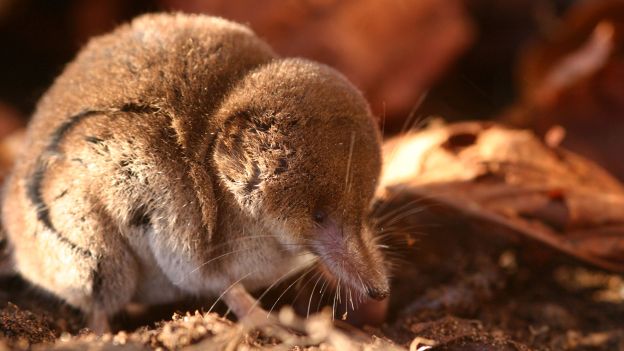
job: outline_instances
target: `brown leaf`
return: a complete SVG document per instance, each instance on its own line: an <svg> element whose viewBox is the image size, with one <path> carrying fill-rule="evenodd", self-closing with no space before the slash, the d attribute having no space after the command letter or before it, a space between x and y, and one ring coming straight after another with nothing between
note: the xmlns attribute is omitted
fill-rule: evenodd
<svg viewBox="0 0 624 351"><path fill-rule="evenodd" d="M540 242L568 254L607 269L624 272L624 186L594 163L563 149L548 147L530 131L510 129L493 123L466 122L448 125L439 125L390 140L384 147L385 162L382 183L385 193L381 196L389 200L396 194L410 194L440 202L470 216L476 222L495 226L502 233L511 231L517 237Z"/></svg>

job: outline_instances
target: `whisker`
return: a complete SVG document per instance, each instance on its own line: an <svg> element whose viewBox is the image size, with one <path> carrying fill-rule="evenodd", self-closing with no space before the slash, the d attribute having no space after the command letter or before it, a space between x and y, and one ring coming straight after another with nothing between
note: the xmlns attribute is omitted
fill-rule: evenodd
<svg viewBox="0 0 624 351"><path fill-rule="evenodd" d="M191 271L190 273L194 273L195 272L206 265L209 264L214 261L220 259L229 255L249 250L253 248L244 248L242 249L236 250L228 252L213 258L209 260L204 262Z"/></svg>
<svg viewBox="0 0 624 351"><path fill-rule="evenodd" d="M280 238L280 236L279 235L271 234L260 234L258 235L252 235L250 236L244 235L240 237L234 238L230 238L226 241L215 245L212 245L211 250L210 252L215 249L231 244L233 241L236 242L245 240L249 240L267 238ZM308 242L312 242L314 241L310 239L300 238L300 240Z"/></svg>
<svg viewBox="0 0 624 351"><path fill-rule="evenodd" d="M335 295L338 305L340 302L340 278L339 278L335 288Z"/></svg>
<svg viewBox="0 0 624 351"><path fill-rule="evenodd" d="M415 210L405 212L401 214L399 214L395 217L389 220L382 226L378 226L380 232L386 232L390 229L401 230L405 231L407 225L403 226L400 222L407 219L423 211L419 209L413 209ZM423 234L425 233L420 233Z"/></svg>
<svg viewBox="0 0 624 351"><path fill-rule="evenodd" d="M232 310L229 306L223 316L224 319L228 317L231 312L232 314Z"/></svg>
<svg viewBox="0 0 624 351"><path fill-rule="evenodd" d="M418 109L419 109L427 96L428 92L424 92L418 99L412 107L398 135L402 135L406 133L411 130L415 123L417 123L420 117L416 117Z"/></svg>
<svg viewBox="0 0 624 351"><path fill-rule="evenodd" d="M385 197L381 197L377 199L377 204L380 204L375 209L374 213L380 212L382 210L393 203L397 198L404 197L408 198L411 201L415 201L436 203L441 203L444 199L443 194L438 194L439 191L435 191L426 193L415 191L402 191L403 187L399 187L390 192L390 195L386 195ZM409 186L407 189L409 190Z"/></svg>
<svg viewBox="0 0 624 351"><path fill-rule="evenodd" d="M257 272L262 268L260 266L259 268L252 270L241 277L228 286L218 297L211 306L208 311L209 314L218 303L225 295L230 290L237 284L241 282L248 277ZM293 256L298 257L306 255L308 253L301 253L299 254ZM228 305L228 310L224 316L225 317L231 311ZM257 300L250 310L254 308L258 302ZM284 249L279 251L280 253L288 250ZM299 267L294 267L290 272L291 272ZM245 250L250 250L254 248L249 248ZM285 276L281 276L283 277L279 279L281 279ZM288 274L289 272L285 273Z"/></svg>
<svg viewBox="0 0 624 351"><path fill-rule="evenodd" d="M351 169L352 157L354 148L355 140L355 132L352 132L351 134L349 150L349 154L348 158L347 165L345 180L345 185L346 193L349 193L350 187Z"/></svg>
<svg viewBox="0 0 624 351"><path fill-rule="evenodd" d="M208 313L210 313L216 305L223 297L229 291L237 284L255 272L256 271L252 271L243 276L233 283L226 289L221 293L217 299L211 306L208 311Z"/></svg>
<svg viewBox="0 0 624 351"><path fill-rule="evenodd" d="M421 203L409 203L405 205L407 206L402 206L397 210L380 217L380 222L386 225L391 221L396 220L397 217L405 216L405 213L410 213L410 215L419 213L430 209L437 205L430 204L426 205Z"/></svg>
<svg viewBox="0 0 624 351"><path fill-rule="evenodd" d="M311 281L312 281L319 275L323 273L317 269L316 272L307 279L305 284L301 287L300 287L298 292L293 299L293 302L296 302L301 294L305 291L305 289ZM314 268L318 268L318 265L315 264Z"/></svg>
<svg viewBox="0 0 624 351"><path fill-rule="evenodd" d="M355 307L353 301L352 293L352 289L350 285L349 287L349 300L353 311L354 310L355 312Z"/></svg>
<svg viewBox="0 0 624 351"><path fill-rule="evenodd" d="M289 285L278 297L274 303L271 307L268 313L270 316L270 314L283 296L290 288L304 277L315 268L316 268L313 264L311 267L306 270L303 274Z"/></svg>
<svg viewBox="0 0 624 351"><path fill-rule="evenodd" d="M256 249L255 245L250 247L244 248L227 252L220 255L212 258L200 264L192 270L185 276L179 281L175 284L181 284L187 276L195 272L205 266L215 261L234 254L250 250ZM295 243L280 243L281 246L307 248L306 245ZM269 237L276 237L271 235L258 235L260 236L250 237L249 239L254 238ZM216 247L213 247L208 253L215 251ZM236 239L232 239L232 240L248 239L248 238L238 238ZM301 239L304 240L313 241L308 239ZM229 241L226 245L227 244L231 244ZM287 251L286 249L282 251Z"/></svg>
<svg viewBox="0 0 624 351"><path fill-rule="evenodd" d="M332 320L335 320L336 301L336 291L334 291L334 294L332 306Z"/></svg>
<svg viewBox="0 0 624 351"><path fill-rule="evenodd" d="M348 297L348 289L345 293L345 308L343 316L345 316L346 317L348 313L349 302ZM349 288L348 286L347 288Z"/></svg>
<svg viewBox="0 0 624 351"><path fill-rule="evenodd" d="M326 287L328 286L328 282L327 280L323 280L323 283L320 291L321 295L317 306L317 312L320 308L321 304L323 300L324 295L326 291Z"/></svg>
<svg viewBox="0 0 624 351"><path fill-rule="evenodd" d="M376 216L377 214L381 214L386 208L392 204L392 200L387 201L373 211L372 215L374 216L377 221L383 222L385 219L403 211L407 208L411 208L414 206L427 202L428 199L422 198L417 198L405 203L390 211L380 216ZM393 194L393 196L398 196L397 194ZM429 208L428 206L424 208Z"/></svg>
<svg viewBox="0 0 624 351"><path fill-rule="evenodd" d="M382 237L386 236L390 234L403 233L408 233L413 235L424 236L429 233L420 230L427 227L431 228L431 226L419 224L399 224L401 225L384 226L383 228L379 228L377 234L373 237Z"/></svg>
<svg viewBox="0 0 624 351"><path fill-rule="evenodd" d="M422 116L416 117L416 113L426 99L428 95L428 91L424 91L419 97L410 111L398 135L402 135L406 134L413 129L418 128L423 125L425 121L429 119L428 117L422 119ZM394 158L398 148L397 144L391 151L390 159Z"/></svg>
<svg viewBox="0 0 624 351"><path fill-rule="evenodd" d="M310 313L310 309L313 295L319 282L323 277L322 272L318 272L320 273L312 289L309 300L307 308L306 318L309 317Z"/></svg>
<svg viewBox="0 0 624 351"><path fill-rule="evenodd" d="M191 274L195 272L204 266L224 257L234 254L238 253L255 249L255 247L247 247L249 248L244 248L228 252L220 255L202 263L192 270L189 274ZM303 245L293 244L284 244L287 246L299 246L303 247ZM178 284L182 283L183 280L179 280ZM283 251L288 251L286 250L280 250Z"/></svg>
<svg viewBox="0 0 624 351"><path fill-rule="evenodd" d="M406 210L413 208L417 208L428 209L432 207L432 204L427 204L427 201L423 199L415 199L408 202L402 204L393 209L387 210L393 204L392 199L380 205L371 212L371 218L379 225L384 225L386 221L391 220L395 216ZM393 197L398 195L394 194Z"/></svg>
<svg viewBox="0 0 624 351"><path fill-rule="evenodd" d="M357 276L362 287L362 291L368 292L368 289L364 283L364 282L359 272L357 272ZM360 295L362 295L361 293Z"/></svg>
<svg viewBox="0 0 624 351"><path fill-rule="evenodd" d="M294 267L294 268L290 270L285 273L268 287L267 287L261 295L257 298L255 302L252 306L249 311L253 310L259 304L261 299L265 297L271 289L284 279L290 275L293 272L298 269L301 269L298 267Z"/></svg>

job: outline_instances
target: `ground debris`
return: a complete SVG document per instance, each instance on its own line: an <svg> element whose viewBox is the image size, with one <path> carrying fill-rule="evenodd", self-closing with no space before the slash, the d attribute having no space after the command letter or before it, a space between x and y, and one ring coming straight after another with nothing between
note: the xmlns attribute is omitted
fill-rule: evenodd
<svg viewBox="0 0 624 351"><path fill-rule="evenodd" d="M405 350L387 339L361 333L353 336L334 328L329 311L312 316L307 320L295 316L291 309L281 309L279 316L280 323L289 331L289 335L280 334L276 337L263 325L252 325L246 322L236 323L223 318L214 313L201 313L197 311L193 313L175 314L171 320L159 322L155 328L142 327L133 332L121 331L115 334L96 335L87 331L74 335L64 333L57 339L53 334L33 349L60 350L240 350L342 350L348 351ZM29 348L30 344L12 343L11 347ZM22 325L29 326L28 322Z"/></svg>
<svg viewBox="0 0 624 351"><path fill-rule="evenodd" d="M420 339L435 341L429 350L501 350L520 351L531 350L528 347L512 340L500 330L486 330L480 322L472 320L467 320L448 316L437 320L426 322L407 322L409 330Z"/></svg>
<svg viewBox="0 0 624 351"><path fill-rule="evenodd" d="M8 303L7 306L0 310L0 351L2 343L9 347L19 349L25 349L34 344L54 342L57 337L53 321L44 315L39 314L35 314L29 311L21 309L12 303Z"/></svg>

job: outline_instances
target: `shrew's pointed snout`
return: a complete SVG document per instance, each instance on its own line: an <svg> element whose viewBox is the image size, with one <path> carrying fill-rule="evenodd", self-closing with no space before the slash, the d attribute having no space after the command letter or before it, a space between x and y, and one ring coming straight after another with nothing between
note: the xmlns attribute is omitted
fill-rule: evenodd
<svg viewBox="0 0 624 351"><path fill-rule="evenodd" d="M379 258L368 264L368 267L364 266L363 272L358 275L362 278L362 282L365 288L366 294L371 298L377 300L382 300L389 296L390 290L388 277L383 267L383 263Z"/></svg>
<svg viewBox="0 0 624 351"><path fill-rule="evenodd" d="M376 300L381 300L389 296L390 291L388 275L385 266L383 257L377 246L366 237L359 235L359 231L354 230L350 233L340 231L338 226L329 225L319 231L314 250L321 258L324 265L340 284L345 284L361 294Z"/></svg>
<svg viewBox="0 0 624 351"><path fill-rule="evenodd" d="M368 296L373 299L378 300L382 300L389 296L389 288L390 287L386 286L382 288L376 288L378 287L372 288L368 288Z"/></svg>

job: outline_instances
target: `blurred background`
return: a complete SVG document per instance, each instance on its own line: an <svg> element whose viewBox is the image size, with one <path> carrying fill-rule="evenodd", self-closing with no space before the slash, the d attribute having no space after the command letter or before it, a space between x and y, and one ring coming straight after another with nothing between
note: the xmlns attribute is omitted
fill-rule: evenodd
<svg viewBox="0 0 624 351"><path fill-rule="evenodd" d="M90 37L104 33L142 13L158 11L176 11L216 15L248 24L282 56L301 56L329 64L342 72L364 92L387 135L395 134L426 122L430 116L440 116L448 121L467 120L496 120L533 130L544 136L555 127L563 137L563 145L594 160L624 180L624 165L619 154L624 147L624 125L620 116L624 108L624 66L621 62L624 27L624 1L614 0L383 0L132 0L0 0L0 139L24 126L41 95Z"/></svg>

